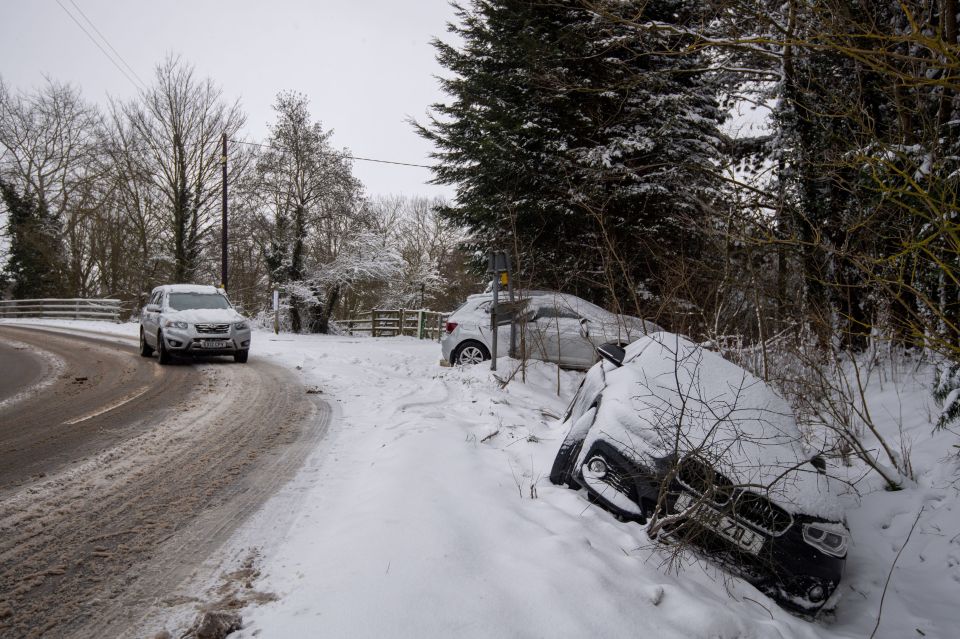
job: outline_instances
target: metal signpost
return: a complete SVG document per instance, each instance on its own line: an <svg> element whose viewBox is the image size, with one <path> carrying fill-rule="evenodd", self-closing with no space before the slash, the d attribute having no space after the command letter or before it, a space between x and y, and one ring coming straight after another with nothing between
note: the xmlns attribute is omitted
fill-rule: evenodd
<svg viewBox="0 0 960 639"><path fill-rule="evenodd" d="M510 315L511 331L509 354L513 358L515 349L515 312L514 295L510 270L510 259L506 252L500 251L491 251L488 257L488 266L487 273L492 276L492 301L490 310L492 338L491 370L496 372L496 366L498 347L498 335L499 321L498 317L499 293L501 286L506 285L509 297L508 311Z"/></svg>

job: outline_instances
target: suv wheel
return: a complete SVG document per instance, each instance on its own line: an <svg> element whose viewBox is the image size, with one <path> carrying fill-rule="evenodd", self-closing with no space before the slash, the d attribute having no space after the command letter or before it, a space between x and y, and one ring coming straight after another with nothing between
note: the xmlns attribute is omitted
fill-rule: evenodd
<svg viewBox="0 0 960 639"><path fill-rule="evenodd" d="M139 336L140 352L141 357L151 357L154 351L154 349L147 343L145 339L145 335L142 327L141 327Z"/></svg>
<svg viewBox="0 0 960 639"><path fill-rule="evenodd" d="M469 365L478 364L491 358L490 354L487 348L479 342L473 341L465 341L456 347L452 354L453 365Z"/></svg>
<svg viewBox="0 0 960 639"><path fill-rule="evenodd" d="M161 365L167 365L172 362L172 358L165 345L162 333L158 331L157 338L157 344L158 360Z"/></svg>
<svg viewBox="0 0 960 639"><path fill-rule="evenodd" d="M246 363L248 360L249 350L239 350L234 353L234 361L237 363Z"/></svg>
<svg viewBox="0 0 960 639"><path fill-rule="evenodd" d="M584 436L572 436L569 434L562 443L553 463L549 477L552 483L558 485L565 485L571 488L577 489L581 487L575 478L574 465L583 447Z"/></svg>

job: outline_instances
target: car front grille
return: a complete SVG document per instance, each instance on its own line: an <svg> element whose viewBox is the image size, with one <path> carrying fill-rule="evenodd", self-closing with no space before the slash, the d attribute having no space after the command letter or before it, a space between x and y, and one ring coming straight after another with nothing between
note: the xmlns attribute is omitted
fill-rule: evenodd
<svg viewBox="0 0 960 639"><path fill-rule="evenodd" d="M791 514L762 495L737 488L731 480L715 470L711 466L695 455L689 455L680 462L677 469L677 481L684 488L736 517L773 536L779 536L788 530L794 521Z"/></svg>
<svg viewBox="0 0 960 639"><path fill-rule="evenodd" d="M229 330L229 324L211 324L208 323L204 324L195 324L198 333L203 334L218 334L227 333Z"/></svg>
<svg viewBox="0 0 960 639"><path fill-rule="evenodd" d="M680 463L677 470L677 479L679 483L689 490L719 506L729 503L733 493L733 483L723 475L717 472L710 466L696 456L691 455L683 459Z"/></svg>
<svg viewBox="0 0 960 639"><path fill-rule="evenodd" d="M758 528L772 535L777 536L787 531L794 521L791 514L765 497L748 491L743 491L737 497L733 506L733 513L738 517L748 522Z"/></svg>

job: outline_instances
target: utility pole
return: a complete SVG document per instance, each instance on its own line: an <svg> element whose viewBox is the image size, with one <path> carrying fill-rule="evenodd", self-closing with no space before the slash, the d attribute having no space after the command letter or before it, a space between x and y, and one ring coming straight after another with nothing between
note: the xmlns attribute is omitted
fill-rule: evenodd
<svg viewBox="0 0 960 639"><path fill-rule="evenodd" d="M226 291L228 286L228 206L227 183L227 138L226 133L222 133L222 154L221 158L222 174L222 229L221 248L222 252L221 259L221 287Z"/></svg>

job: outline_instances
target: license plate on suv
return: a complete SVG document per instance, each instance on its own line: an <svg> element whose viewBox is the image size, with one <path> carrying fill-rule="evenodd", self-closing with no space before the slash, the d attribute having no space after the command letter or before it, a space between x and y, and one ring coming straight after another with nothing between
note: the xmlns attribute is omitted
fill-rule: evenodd
<svg viewBox="0 0 960 639"><path fill-rule="evenodd" d="M220 349L227 348L228 345L226 340L201 340L201 348L208 349Z"/></svg>
<svg viewBox="0 0 960 639"><path fill-rule="evenodd" d="M696 506L694 510L686 515L703 526L715 532L727 540L735 544L740 548L752 554L758 554L763 543L764 539L762 535L750 529L704 503ZM673 511L679 513L688 509L693 505L693 498L684 492L677 498Z"/></svg>

